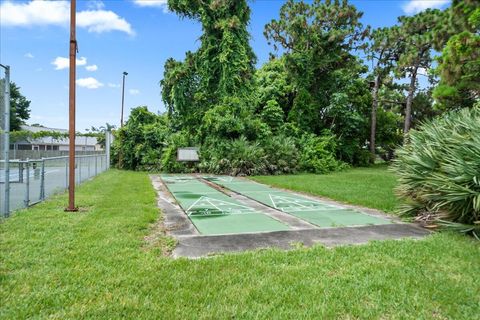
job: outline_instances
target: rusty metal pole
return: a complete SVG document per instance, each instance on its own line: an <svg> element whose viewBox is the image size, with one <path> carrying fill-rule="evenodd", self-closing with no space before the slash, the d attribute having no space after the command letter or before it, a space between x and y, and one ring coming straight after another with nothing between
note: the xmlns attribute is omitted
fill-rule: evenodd
<svg viewBox="0 0 480 320"><path fill-rule="evenodd" d="M75 80L76 82L76 54L77 50L76 31L76 0L71 0L70 17L70 52L69 84L69 201L67 211L73 212L79 210L75 205L75 138L76 132L75 134L76 93Z"/></svg>

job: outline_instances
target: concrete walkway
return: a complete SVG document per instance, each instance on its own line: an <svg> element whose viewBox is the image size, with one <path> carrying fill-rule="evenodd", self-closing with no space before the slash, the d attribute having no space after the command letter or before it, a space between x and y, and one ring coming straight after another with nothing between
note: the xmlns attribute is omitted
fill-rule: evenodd
<svg viewBox="0 0 480 320"><path fill-rule="evenodd" d="M238 252L266 248L276 248L286 250L294 249L297 244L301 244L307 247L317 244L321 244L327 247L332 247L342 245L364 244L374 240L381 240L409 238L420 238L429 234L429 232L418 227L407 224L386 224L384 225L354 227L332 228L283 231L264 233L241 234L231 235L209 236L185 236L177 237L178 244L173 253L173 257L182 257L197 258L214 254L229 252Z"/></svg>

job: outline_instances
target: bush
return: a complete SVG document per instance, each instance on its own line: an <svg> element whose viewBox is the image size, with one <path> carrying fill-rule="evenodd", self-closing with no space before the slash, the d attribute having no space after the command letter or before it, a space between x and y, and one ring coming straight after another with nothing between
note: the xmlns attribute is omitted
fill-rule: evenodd
<svg viewBox="0 0 480 320"><path fill-rule="evenodd" d="M119 160L121 154L121 168L135 170L160 170L160 159L165 141L167 137L170 133L164 118L148 111L147 107L142 106L132 109L130 116L124 127L115 132L115 139L112 147L113 158Z"/></svg>
<svg viewBox="0 0 480 320"><path fill-rule="evenodd" d="M188 136L185 132L178 132L170 135L167 140L166 146L164 147L161 159L161 169L163 172L176 173L181 173L195 170L195 167L188 167L185 163L177 161L177 152L178 148L185 147L191 147L193 144L190 143Z"/></svg>
<svg viewBox="0 0 480 320"><path fill-rule="evenodd" d="M272 136L274 137L267 138L262 141L262 145L266 155L266 167L267 171L266 174L281 174L294 173L298 168L298 150L295 144L295 140L293 138L284 136Z"/></svg>
<svg viewBox="0 0 480 320"><path fill-rule="evenodd" d="M243 136L238 139L232 140L212 140L202 146L201 151L201 160L200 169L205 172L218 174L239 175L248 175L261 174L266 172L266 159L265 152L258 143L250 142Z"/></svg>
<svg viewBox="0 0 480 320"><path fill-rule="evenodd" d="M399 177L398 195L410 202L401 209L402 214L409 215L431 216L438 223L480 236L480 106L472 108L446 114L442 117L423 124L419 130L412 130L409 135L409 142L397 151L398 158L394 162L393 168Z"/></svg>
<svg viewBox="0 0 480 320"><path fill-rule="evenodd" d="M209 142L202 145L200 154L201 158L200 170L204 172L219 174L240 175L274 174L291 173L297 171L298 157L298 151L292 138L281 136L267 137L260 142L250 141L243 137L232 140L211 139Z"/></svg>
<svg viewBox="0 0 480 320"><path fill-rule="evenodd" d="M316 136L312 134L305 134L299 141L301 154L300 159L300 169L304 171L322 174L343 169L348 166L346 163L339 161L335 158L336 148L336 144L335 137L329 132L326 130L322 136Z"/></svg>

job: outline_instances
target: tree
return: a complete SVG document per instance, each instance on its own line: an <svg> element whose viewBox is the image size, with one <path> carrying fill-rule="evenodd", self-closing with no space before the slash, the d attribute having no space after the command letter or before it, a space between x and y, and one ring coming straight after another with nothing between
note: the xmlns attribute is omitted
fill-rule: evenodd
<svg viewBox="0 0 480 320"><path fill-rule="evenodd" d="M103 126L101 126L97 128L93 126L89 129L85 129L85 131L89 132L89 133L85 135L90 136L97 138L97 142L100 146L105 147L106 141L106 137L105 137L107 132L112 132L116 127L117 126L113 125L107 123Z"/></svg>
<svg viewBox="0 0 480 320"><path fill-rule="evenodd" d="M373 31L370 36L371 43L367 50L368 58L374 62L373 73L374 79L373 83L372 96L371 123L370 134L370 143L371 161L374 162L375 157L377 116L379 90L385 78L391 71L394 66L394 62L398 60L401 49L401 46L399 40L396 36L398 33L398 27L395 26L390 28L380 28Z"/></svg>
<svg viewBox="0 0 480 320"><path fill-rule="evenodd" d="M21 130L21 125L25 124L25 121L30 118L30 109L29 109L31 101L27 100L26 97L21 94L20 89L14 82L10 82L10 131L17 131ZM0 87L3 88L5 79L0 79ZM3 97L4 93L2 89L0 92L2 95L0 101L3 101Z"/></svg>
<svg viewBox="0 0 480 320"><path fill-rule="evenodd" d="M436 49L443 51L438 60L439 64L436 71L440 77L440 82L434 91L433 95L443 109L456 109L464 107L471 107L480 97L480 2L472 0L457 1L457 0L453 2L452 6L446 13L444 21L443 28L437 32ZM443 48L443 46L446 39L446 44Z"/></svg>
<svg viewBox="0 0 480 320"><path fill-rule="evenodd" d="M328 121L328 107L333 94L344 90L350 79L359 77L359 73L363 72L356 57L351 53L362 46L362 41L369 31L359 22L362 14L346 1L325 1L315 0L311 4L301 1L297 2L289 0L280 8L280 16L279 20L273 20L266 25L264 33L269 43L273 44L275 52L282 48L284 53L285 67L294 87L295 93L291 109L286 117L302 130L318 134L330 125ZM344 77L345 73L349 73L349 77Z"/></svg>
<svg viewBox="0 0 480 320"><path fill-rule="evenodd" d="M255 76L256 99L257 111L262 111L269 101L275 101L282 109L284 114L288 114L292 108L293 100L295 96L295 89L286 69L284 58L273 58L256 71Z"/></svg>
<svg viewBox="0 0 480 320"><path fill-rule="evenodd" d="M256 58L249 44L250 35L247 30L247 25L250 18L250 10L245 0L169 0L168 5L170 10L184 17L199 21L202 25L203 32L200 37L201 47L194 53L188 52L183 63L170 59L166 62L164 78L161 83L162 87L162 96L169 110L169 114L175 117L180 126L193 130L200 125L204 115L207 111L220 103L225 99L236 95L245 101L251 96L253 85L254 65Z"/></svg>
<svg viewBox="0 0 480 320"><path fill-rule="evenodd" d="M417 80L418 72L420 68L427 70L430 68L432 60L431 53L435 31L435 29L441 21L441 15L439 10L428 9L410 17L403 16L399 18L400 25L397 31L396 37L402 41L403 46L402 51L397 62L396 69L397 76L410 78L405 110L404 130L404 134L408 133L411 126L412 103L417 87Z"/></svg>
<svg viewBox="0 0 480 320"><path fill-rule="evenodd" d="M163 117L148 111L147 106L140 106L131 110L129 118L123 127L115 132L116 138L113 144L114 153L117 155L121 153L123 157L122 168L134 170L139 169L160 169L160 163L164 146L170 133L166 121Z"/></svg>
<svg viewBox="0 0 480 320"><path fill-rule="evenodd" d="M412 128L416 128L423 123L435 117L436 116L441 114L441 111L434 108L433 105L433 100L431 92L431 88L426 90L422 90L417 92L413 99L412 104Z"/></svg>

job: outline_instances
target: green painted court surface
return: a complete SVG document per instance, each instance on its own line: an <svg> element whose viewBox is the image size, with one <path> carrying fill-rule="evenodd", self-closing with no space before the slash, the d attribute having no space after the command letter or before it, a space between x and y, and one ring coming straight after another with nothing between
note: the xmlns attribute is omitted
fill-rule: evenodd
<svg viewBox="0 0 480 320"><path fill-rule="evenodd" d="M238 233L263 232L289 230L288 226L270 217L247 206L242 205L233 199L191 176L182 176L162 175L162 179L169 190L200 233L206 235L234 234Z"/></svg>
<svg viewBox="0 0 480 320"><path fill-rule="evenodd" d="M273 208L280 210L320 227L358 226L388 224L393 222L388 220L366 214L355 210L349 209L304 197L269 187L252 181L226 176L218 176L214 177L205 177L210 181L262 203Z"/></svg>

